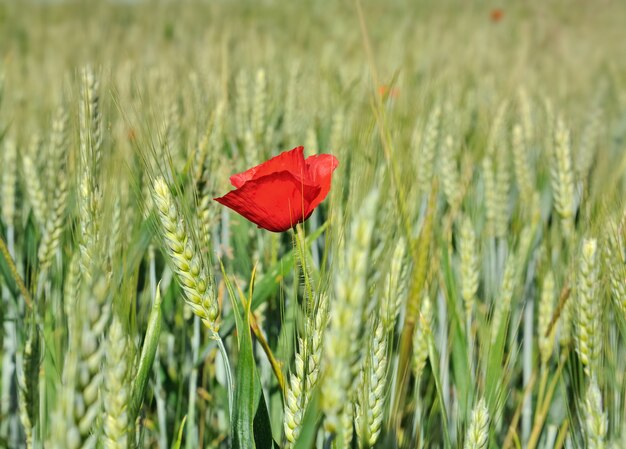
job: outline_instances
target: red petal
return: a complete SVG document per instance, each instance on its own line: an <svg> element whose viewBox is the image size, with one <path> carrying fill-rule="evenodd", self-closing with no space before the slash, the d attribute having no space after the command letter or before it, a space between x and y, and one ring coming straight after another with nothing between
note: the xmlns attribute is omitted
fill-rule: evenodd
<svg viewBox="0 0 626 449"><path fill-rule="evenodd" d="M230 179L232 185L237 188L242 187L244 183L277 172L286 171L290 173L297 179L303 179L305 170L303 151L303 147L299 146L289 151L286 151L274 157L263 163L238 174L232 175Z"/></svg>
<svg viewBox="0 0 626 449"><path fill-rule="evenodd" d="M249 180L239 188L215 200L233 210L260 227L275 232L284 232L296 224L303 221L312 209L311 204L318 196L320 192L320 187L307 184L298 179L288 170L275 173Z"/></svg>
<svg viewBox="0 0 626 449"><path fill-rule="evenodd" d="M307 173L306 182L312 185L320 186L320 190L317 196L311 203L309 214L323 201L329 192L331 187L331 180L332 174L339 164L338 160L335 156L328 154L321 154L308 157L305 162Z"/></svg>

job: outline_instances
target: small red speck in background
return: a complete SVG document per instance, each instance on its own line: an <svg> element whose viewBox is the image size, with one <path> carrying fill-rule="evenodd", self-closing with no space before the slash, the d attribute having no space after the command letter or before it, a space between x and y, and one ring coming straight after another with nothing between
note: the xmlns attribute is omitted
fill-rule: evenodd
<svg viewBox="0 0 626 449"><path fill-rule="evenodd" d="M495 8L490 11L490 18L492 22L496 23L502 20L504 13L502 9Z"/></svg>
<svg viewBox="0 0 626 449"><path fill-rule="evenodd" d="M397 98L399 94L399 90L395 87L391 88L386 85L383 85L379 86L378 91L379 95L383 97L387 96L391 98Z"/></svg>

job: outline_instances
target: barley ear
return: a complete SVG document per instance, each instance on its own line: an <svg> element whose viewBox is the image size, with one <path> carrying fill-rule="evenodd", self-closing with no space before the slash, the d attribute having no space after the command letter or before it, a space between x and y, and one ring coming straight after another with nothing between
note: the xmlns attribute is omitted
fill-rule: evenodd
<svg viewBox="0 0 626 449"><path fill-rule="evenodd" d="M373 447L381 433L387 380L387 368L388 364L387 351L387 335L381 322L374 326L368 349L364 358L357 389L357 398L355 412L355 423L358 437L363 447Z"/></svg>
<svg viewBox="0 0 626 449"><path fill-rule="evenodd" d="M329 143L329 151L338 151L343 145L345 138L346 131L345 126L345 115L342 110L338 110L332 117L331 131Z"/></svg>
<svg viewBox="0 0 626 449"><path fill-rule="evenodd" d="M104 374L104 390L103 399L105 415L104 420L104 449L122 449L127 447L126 443L129 421L127 404L129 399L128 382L128 350L129 343L119 319L114 315L110 326L106 344Z"/></svg>
<svg viewBox="0 0 626 449"><path fill-rule="evenodd" d="M247 74L246 72L242 70L238 74L235 80L235 90L236 94L235 99L235 121L237 134L239 138L243 138L244 134L250 125L250 103L249 84Z"/></svg>
<svg viewBox="0 0 626 449"><path fill-rule="evenodd" d="M500 288L499 295L491 321L492 343L496 342L501 326L507 322L511 306L511 302L516 284L517 262L514 256L511 253L507 258Z"/></svg>
<svg viewBox="0 0 626 449"><path fill-rule="evenodd" d="M417 167L417 185L422 193L430 191L436 152L439 144L441 121L441 106L437 103L431 111L424 130L424 134L419 147L419 159L420 163Z"/></svg>
<svg viewBox="0 0 626 449"><path fill-rule="evenodd" d="M489 415L484 398L481 398L474 408L472 412L471 420L467 431L464 445L464 449L483 449L487 447L489 422Z"/></svg>
<svg viewBox="0 0 626 449"><path fill-rule="evenodd" d="M174 201L169 188L163 178L158 178L154 181L153 190L153 196L160 221L162 233L167 253L172 264L179 283L184 293L185 301L196 315L200 318L205 326L216 335L219 329L218 319L219 315L219 310L214 290L214 286L207 267L201 258L196 245L187 229L186 225Z"/></svg>
<svg viewBox="0 0 626 449"><path fill-rule="evenodd" d="M484 188L484 198L486 213L486 227L488 235L493 236L497 236L498 204L498 195L494 171L494 164L492 156L486 155L482 162L482 169Z"/></svg>
<svg viewBox="0 0 626 449"><path fill-rule="evenodd" d="M267 130L265 128L267 112L267 83L266 74L263 69L259 69L256 73L254 87L254 98L252 112L252 129L255 141L259 143L263 133Z"/></svg>
<svg viewBox="0 0 626 449"><path fill-rule="evenodd" d="M554 153L552 159L551 178L554 197L554 206L561 219L562 228L564 236L568 238L572 235L574 223L573 221L575 209L574 186L574 178L572 164L572 157L569 131L566 127L562 119L558 119L555 137Z"/></svg>
<svg viewBox="0 0 626 449"><path fill-rule="evenodd" d="M1 218L6 226L13 226L16 210L15 206L16 194L16 176L17 152L16 147L13 141L5 138L3 141L2 155L0 157L2 161L3 167L1 191Z"/></svg>
<svg viewBox="0 0 626 449"><path fill-rule="evenodd" d="M538 327L539 336L538 339L539 350L542 363L545 366L548 362L552 354L555 340L555 336L556 326L553 326L549 333L548 332L554 311L555 286L554 277L550 270L544 277L539 306Z"/></svg>
<svg viewBox="0 0 626 449"><path fill-rule="evenodd" d="M425 293L422 300L420 314L420 318L415 328L413 340L413 355L412 360L413 372L417 382L419 383L429 354L429 341L432 330L432 304L429 296Z"/></svg>
<svg viewBox="0 0 626 449"><path fill-rule="evenodd" d="M305 364L302 354L305 350L305 345L304 340L299 339L299 351L296 353L295 370L291 375L289 384L286 391L285 398L284 414L283 425L288 447L292 447L298 437L300 432L302 419L306 409L304 406L304 394Z"/></svg>
<svg viewBox="0 0 626 449"><path fill-rule="evenodd" d="M385 279L384 289L381 300L381 308L380 315L386 333L391 333L394 329L401 304L406 294L406 285L404 273L406 266L404 259L406 251L406 240L402 236L398 241L392 255L388 273Z"/></svg>
<svg viewBox="0 0 626 449"><path fill-rule="evenodd" d="M325 336L325 351L321 402L325 417L324 425L328 432L341 432L343 428L341 420L349 400L347 395L355 375L355 369L358 365L360 340L359 333L367 296L367 274L369 250L373 231L378 193L374 190L364 201L363 206L352 222L343 248L339 250L335 280L334 297L329 314L329 327Z"/></svg>
<svg viewBox="0 0 626 449"><path fill-rule="evenodd" d="M298 339L298 350L295 356L295 371L291 373L289 384L286 389L283 425L287 442L287 447L292 447L300 434L302 420L309 404L313 391L318 384L325 328L328 320L328 297L323 293L319 298L317 306L306 319L304 336Z"/></svg>
<svg viewBox="0 0 626 449"><path fill-rule="evenodd" d="M29 202L30 202L35 220L40 227L44 227L45 225L48 213L47 208L47 203L44 191L40 182L41 176L38 170L30 156L26 154L22 154L22 160L24 175L24 181Z"/></svg>
<svg viewBox="0 0 626 449"><path fill-rule="evenodd" d="M576 350L587 374L591 379L596 373L598 360L600 352L601 337L600 333L601 327L601 317L602 305L596 293L598 278L597 249L597 241L593 239L587 239L583 242L581 254L576 292Z"/></svg>
<svg viewBox="0 0 626 449"><path fill-rule="evenodd" d="M602 449L606 448L605 441L608 429L608 416L603 410L602 398L600 390L595 379L592 379L585 396L585 403L583 408L585 419L585 433L587 445L587 449Z"/></svg>
<svg viewBox="0 0 626 449"><path fill-rule="evenodd" d="M48 269L52 261L54 255L59 246L61 236L63 229L64 219L68 189L68 183L67 178L64 172L65 164L64 161L60 171L61 175L58 178L57 187L55 191L52 206L38 251L38 255L40 270L44 271Z"/></svg>
<svg viewBox="0 0 626 449"><path fill-rule="evenodd" d="M515 175L520 194L520 199L523 203L531 201L534 191L534 182L532 178L532 174L528 157L528 147L526 143L522 126L517 124L513 127L512 134L513 166L514 166Z"/></svg>
<svg viewBox="0 0 626 449"><path fill-rule="evenodd" d="M440 170L443 190L447 201L450 208L456 208L460 202L461 198L460 194L461 190L455 150L455 141L451 135L447 135L443 141L441 149Z"/></svg>
<svg viewBox="0 0 626 449"><path fill-rule="evenodd" d="M625 246L621 226L616 226L617 229L609 229L608 238L605 245L605 262L609 275L609 284L611 296L615 305L622 315L626 320L626 255L624 251Z"/></svg>
<svg viewBox="0 0 626 449"><path fill-rule="evenodd" d="M460 240L460 262L461 284L461 295L464 303L467 323L471 322L476 296L479 284L479 274L476 235L472 224L469 218L465 217L462 221L459 234Z"/></svg>

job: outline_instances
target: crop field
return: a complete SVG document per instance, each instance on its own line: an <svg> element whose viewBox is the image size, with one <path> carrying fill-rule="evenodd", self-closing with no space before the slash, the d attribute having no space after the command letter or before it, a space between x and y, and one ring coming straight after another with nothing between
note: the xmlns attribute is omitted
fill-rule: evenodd
<svg viewBox="0 0 626 449"><path fill-rule="evenodd" d="M448 0L245 1L68 1L0 0L0 449L254 448L583 449L626 448L626 5L623 1L541 0L500 2Z"/></svg>

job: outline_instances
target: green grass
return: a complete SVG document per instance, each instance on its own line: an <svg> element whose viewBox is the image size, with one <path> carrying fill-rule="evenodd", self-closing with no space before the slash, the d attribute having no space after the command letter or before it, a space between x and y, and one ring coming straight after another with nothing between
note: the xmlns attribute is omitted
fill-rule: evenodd
<svg viewBox="0 0 626 449"><path fill-rule="evenodd" d="M626 337L626 75L625 6L618 2L513 2L504 6L501 21L491 20L492 4L451 1L276 2L188 2L0 2L0 322L0 448L228 448L320 447L548 449L619 448L625 445ZM276 234L265 231L211 200L230 191L229 176L302 144L306 154L333 153L339 160L329 196L299 230ZM154 196L155 179L165 180Z"/></svg>

